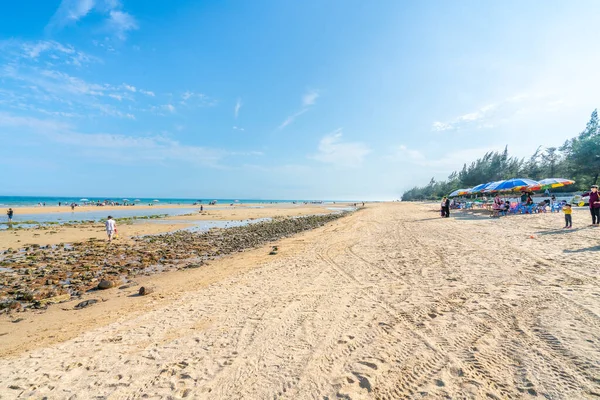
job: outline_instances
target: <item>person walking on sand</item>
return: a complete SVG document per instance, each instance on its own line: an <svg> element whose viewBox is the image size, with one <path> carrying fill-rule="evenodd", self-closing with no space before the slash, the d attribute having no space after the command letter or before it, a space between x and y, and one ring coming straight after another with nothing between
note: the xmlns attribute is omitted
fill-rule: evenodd
<svg viewBox="0 0 600 400"><path fill-rule="evenodd" d="M12 209L13 208L9 208L7 212L8 222L11 223L12 221L12 220L14 213Z"/></svg>
<svg viewBox="0 0 600 400"><path fill-rule="evenodd" d="M562 229L570 229L572 226L572 211L571 204L566 203L563 209L565 216L565 227Z"/></svg>
<svg viewBox="0 0 600 400"><path fill-rule="evenodd" d="M592 226L596 227L600 225L600 196L598 192L598 185L592 185L589 192L582 194L582 197L589 196L589 202L590 212L592 216Z"/></svg>
<svg viewBox="0 0 600 400"><path fill-rule="evenodd" d="M105 225L106 225L106 229L108 237L108 240L109 244L111 242L116 231L116 224L114 220L113 221L112 216L108 216L108 218Z"/></svg>

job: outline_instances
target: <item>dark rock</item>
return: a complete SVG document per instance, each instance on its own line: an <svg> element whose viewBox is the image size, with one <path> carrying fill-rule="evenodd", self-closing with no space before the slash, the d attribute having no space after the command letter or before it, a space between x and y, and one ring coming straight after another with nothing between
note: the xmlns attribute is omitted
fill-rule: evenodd
<svg viewBox="0 0 600 400"><path fill-rule="evenodd" d="M101 290L105 290L114 287L115 285L113 281L105 280L101 280L98 285L97 288Z"/></svg>
<svg viewBox="0 0 600 400"><path fill-rule="evenodd" d="M144 296L152 293L156 290L155 289L154 287L146 286L142 286L141 288L140 286L139 292L138 292L140 296Z"/></svg>
<svg viewBox="0 0 600 400"><path fill-rule="evenodd" d="M98 302L98 300L96 299L89 299L91 300L86 300L81 302L74 306L74 309L82 309Z"/></svg>

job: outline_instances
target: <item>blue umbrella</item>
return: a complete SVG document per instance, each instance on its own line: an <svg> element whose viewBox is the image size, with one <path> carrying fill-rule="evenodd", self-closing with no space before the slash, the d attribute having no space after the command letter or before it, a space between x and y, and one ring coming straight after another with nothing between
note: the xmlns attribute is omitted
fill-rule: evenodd
<svg viewBox="0 0 600 400"><path fill-rule="evenodd" d="M488 193L497 191L498 190L497 187L505 182L504 180L500 180L502 181L498 181L490 183L484 187L485 188L480 191L483 192Z"/></svg>
<svg viewBox="0 0 600 400"><path fill-rule="evenodd" d="M496 191L510 191L530 186L538 185L538 182L530 179L522 178L515 178L504 181L498 185L493 189Z"/></svg>
<svg viewBox="0 0 600 400"><path fill-rule="evenodd" d="M459 189L454 191L447 197L455 197L460 195L468 190L469 189Z"/></svg>
<svg viewBox="0 0 600 400"><path fill-rule="evenodd" d="M469 193L478 193L484 190L486 187L495 182L490 182L482 184L481 184L469 189Z"/></svg>

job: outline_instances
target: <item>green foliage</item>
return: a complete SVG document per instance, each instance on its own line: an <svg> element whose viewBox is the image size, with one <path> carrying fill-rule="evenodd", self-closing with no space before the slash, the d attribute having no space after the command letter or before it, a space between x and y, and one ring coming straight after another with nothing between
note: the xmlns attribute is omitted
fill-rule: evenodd
<svg viewBox="0 0 600 400"><path fill-rule="evenodd" d="M403 201L432 200L438 199L458 189L469 188L483 183L519 177L537 180L558 177L576 180L576 184L570 187L554 189L553 192L580 190L586 189L593 184L597 184L600 172L600 126L597 110L594 110L586 127L579 135L565 142L560 148L554 147L538 148L530 158L526 160L509 156L507 147L501 152L488 152L482 157L469 164L465 164L461 170L453 172L446 181L437 182L433 177L427 186L421 187L415 187L405 192L402 197Z"/></svg>

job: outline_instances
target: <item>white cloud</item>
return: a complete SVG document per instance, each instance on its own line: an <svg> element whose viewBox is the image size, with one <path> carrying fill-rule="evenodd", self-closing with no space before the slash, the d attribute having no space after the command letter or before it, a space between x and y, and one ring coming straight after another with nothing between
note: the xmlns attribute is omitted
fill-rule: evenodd
<svg viewBox="0 0 600 400"><path fill-rule="evenodd" d="M242 103L241 98L238 98L236 102L236 104L234 110L234 115L236 119L238 118L240 107L241 109Z"/></svg>
<svg viewBox="0 0 600 400"><path fill-rule="evenodd" d="M289 125L290 124L299 116L303 114L308 111L308 108L305 108L296 113L292 115L287 117L278 128L278 129L282 129Z"/></svg>
<svg viewBox="0 0 600 400"><path fill-rule="evenodd" d="M77 22L93 12L104 16L104 30L122 40L126 40L126 32L138 29L138 24L133 16L121 10L123 4L118 0L62 0L62 1L46 28L50 30L56 29L60 29Z"/></svg>
<svg viewBox="0 0 600 400"><path fill-rule="evenodd" d="M137 90L134 86L126 84L123 84L124 89L126 89L127 90L135 93Z"/></svg>
<svg viewBox="0 0 600 400"><path fill-rule="evenodd" d="M432 129L435 131L442 131L449 130L453 129L453 126L451 124L445 123L439 121L435 121L432 126Z"/></svg>
<svg viewBox="0 0 600 400"><path fill-rule="evenodd" d="M71 125L50 120L43 120L31 117L22 117L0 112L0 127L7 129L13 129L20 132L24 130L37 134L50 140L55 143L76 147L78 151L74 154L92 154L96 157L111 161L115 160L119 162L126 160L137 162L147 161L156 162L166 161L173 162L179 161L199 165L206 165L221 169L219 161L225 157L242 155L261 156L262 152L253 151L243 152L231 152L219 149L185 145L166 136L157 135L143 136L131 136L119 134L99 133L80 133Z"/></svg>
<svg viewBox="0 0 600 400"><path fill-rule="evenodd" d="M196 93L192 91L185 91L181 96L182 100L178 103L185 106L194 106L203 107L208 106L208 107L216 105L217 101L205 94L201 93Z"/></svg>
<svg viewBox="0 0 600 400"><path fill-rule="evenodd" d="M109 18L107 22L107 30L114 33L116 37L122 40L126 40L126 33L131 30L137 30L139 27L135 18L128 13L116 10L111 10L109 14Z"/></svg>
<svg viewBox="0 0 600 400"><path fill-rule="evenodd" d="M96 2L95 0L62 0L57 11L55 13L51 19L49 26L61 28L72 23L76 23L80 19L90 13L94 7Z"/></svg>
<svg viewBox="0 0 600 400"><path fill-rule="evenodd" d="M453 170L458 170L466 163L468 164L476 159L481 157L488 152L493 151L502 151L504 146L498 145L492 145L488 147L470 148L447 152L440 156L435 156L427 155L418 150L409 148L403 144L393 149L391 153L383 158L388 161L404 163L421 167L426 167L433 172L441 172L448 173Z"/></svg>
<svg viewBox="0 0 600 400"><path fill-rule="evenodd" d="M320 95L318 91L314 90L309 90L302 98L302 103L304 107L306 107L314 105L317 99Z"/></svg>
<svg viewBox="0 0 600 400"><path fill-rule="evenodd" d="M342 129L339 129L326 135L320 140L317 153L308 157L313 159L340 167L357 167L361 165L364 159L371 151L365 144L358 142L342 142Z"/></svg>
<svg viewBox="0 0 600 400"><path fill-rule="evenodd" d="M45 60L46 64L64 64L68 65L81 66L85 64L101 62L99 58L77 50L73 46L50 40L28 41L23 41L14 39L0 40L0 50L3 54L0 58L11 59L16 62L20 62L27 61L35 64L39 63L44 56L51 60Z"/></svg>
<svg viewBox="0 0 600 400"><path fill-rule="evenodd" d="M170 104L167 104L162 106L163 109L168 111L172 113L174 113L176 110L174 106Z"/></svg>
<svg viewBox="0 0 600 400"><path fill-rule="evenodd" d="M139 92L146 95L151 97L155 97L155 93L151 91L141 90L140 88Z"/></svg>
<svg viewBox="0 0 600 400"><path fill-rule="evenodd" d="M245 129L237 126L233 126L233 128L231 129L241 131L245 131Z"/></svg>

